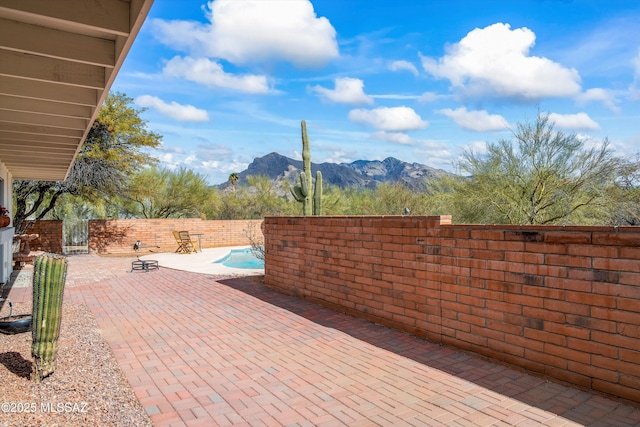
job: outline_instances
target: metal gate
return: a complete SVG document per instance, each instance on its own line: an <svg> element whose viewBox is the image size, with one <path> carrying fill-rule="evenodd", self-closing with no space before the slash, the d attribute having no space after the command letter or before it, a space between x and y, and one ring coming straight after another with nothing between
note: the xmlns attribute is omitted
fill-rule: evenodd
<svg viewBox="0 0 640 427"><path fill-rule="evenodd" d="M63 220L63 254L67 255L76 254L85 254L89 253L89 243L88 220L84 219L79 219L75 220Z"/></svg>

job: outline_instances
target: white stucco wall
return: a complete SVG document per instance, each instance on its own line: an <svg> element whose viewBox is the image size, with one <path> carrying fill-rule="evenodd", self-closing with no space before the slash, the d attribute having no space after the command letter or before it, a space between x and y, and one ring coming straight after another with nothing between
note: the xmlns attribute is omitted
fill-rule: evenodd
<svg viewBox="0 0 640 427"><path fill-rule="evenodd" d="M12 245L14 230L12 222L9 227L0 228L0 283L7 283L12 271ZM13 215L12 198L12 176L0 159L0 205L6 207Z"/></svg>

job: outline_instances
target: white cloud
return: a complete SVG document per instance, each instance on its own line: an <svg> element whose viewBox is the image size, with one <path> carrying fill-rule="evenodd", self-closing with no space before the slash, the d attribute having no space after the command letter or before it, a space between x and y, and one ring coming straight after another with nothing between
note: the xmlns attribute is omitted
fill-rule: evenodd
<svg viewBox="0 0 640 427"><path fill-rule="evenodd" d="M604 106L611 110L615 112L619 112L620 108L616 105L619 101L611 91L605 89L599 88L592 88L578 95L576 98L578 105L585 105L592 101L602 102Z"/></svg>
<svg viewBox="0 0 640 427"><path fill-rule="evenodd" d="M465 151L480 155L489 153L488 152L488 147L486 142L484 141L472 141L464 146L463 149Z"/></svg>
<svg viewBox="0 0 640 427"><path fill-rule="evenodd" d="M454 110L448 108L439 110L438 112L452 119L457 125L466 130L481 132L500 130L508 129L509 125L505 119L499 115L491 115L486 110L467 111L466 107L461 107Z"/></svg>
<svg viewBox="0 0 640 427"><path fill-rule="evenodd" d="M487 142L483 141L471 141L460 147L458 154L454 160L455 173L462 174L466 174L467 172L461 169L461 165L466 162L465 158L468 153L472 154L475 156L483 156L488 154L488 146Z"/></svg>
<svg viewBox="0 0 640 427"><path fill-rule="evenodd" d="M245 162L241 162L231 158L229 158L224 161L210 160L202 161L200 166L204 171L211 170L215 170L217 175L227 175L230 173L243 171L248 167L249 163Z"/></svg>
<svg viewBox="0 0 640 427"><path fill-rule="evenodd" d="M404 145L409 145L413 144L413 140L406 134L401 132L395 132L377 131L371 136L375 139L392 143Z"/></svg>
<svg viewBox="0 0 640 427"><path fill-rule="evenodd" d="M408 71L417 76L419 75L418 69L415 66L415 65L408 61L404 60L400 60L396 61L390 62L388 66L389 70L394 71L402 71L400 70Z"/></svg>
<svg viewBox="0 0 640 427"><path fill-rule="evenodd" d="M188 155L183 161L184 164L187 165L191 165L198 161L198 158L194 155Z"/></svg>
<svg viewBox="0 0 640 427"><path fill-rule="evenodd" d="M159 98L154 96L147 95L143 95L136 98L135 101L140 106L154 109L164 115L179 121L206 122L210 120L207 111L195 107L191 105L183 105L179 104L174 101L167 103Z"/></svg>
<svg viewBox="0 0 640 427"><path fill-rule="evenodd" d="M205 24L181 20L167 21L156 19L151 22L157 37L164 43L175 49L181 49L194 55L221 58L238 65L244 65L281 60L290 62L301 67L318 67L339 56L335 30L327 18L317 17L312 4L307 0L271 1L266 0L256 1L216 0L208 2L205 12L209 23Z"/></svg>
<svg viewBox="0 0 640 427"><path fill-rule="evenodd" d="M167 166L172 165L174 165L173 167L175 167L174 163L174 157L172 153L167 153L159 156L159 160L163 163L167 164Z"/></svg>
<svg viewBox="0 0 640 427"><path fill-rule="evenodd" d="M420 159L420 162L435 168L439 168L451 171L454 169L454 161L455 155L449 150L454 146L450 141L440 140L421 140L414 151L415 158Z"/></svg>
<svg viewBox="0 0 640 427"><path fill-rule="evenodd" d="M205 48L208 36L208 32L207 25L196 21L186 21L176 20L168 21L152 17L149 21L154 37L162 43L175 50L186 52L199 56L206 55Z"/></svg>
<svg viewBox="0 0 640 427"><path fill-rule="evenodd" d="M353 161L353 157L355 153L348 152L344 150L336 150L325 154L325 161L332 163L349 163ZM299 153L295 158L301 157Z"/></svg>
<svg viewBox="0 0 640 427"><path fill-rule="evenodd" d="M184 148L180 146L168 146L163 140L157 148L156 146L156 149L162 152L167 153L167 155L172 155L172 153L183 154L184 152Z"/></svg>
<svg viewBox="0 0 640 427"><path fill-rule="evenodd" d="M419 102L424 103L430 102L434 102L439 99L443 98L443 96L433 92L424 92L418 99Z"/></svg>
<svg viewBox="0 0 640 427"><path fill-rule="evenodd" d="M576 114L559 114L553 113L549 114L549 120L557 126L564 129L575 131L588 131L599 130L600 128L599 124L593 120L585 113L581 112Z"/></svg>
<svg viewBox="0 0 640 427"><path fill-rule="evenodd" d="M232 151L229 146L220 144L204 144L197 147L196 155L201 159L218 159L232 155Z"/></svg>
<svg viewBox="0 0 640 427"><path fill-rule="evenodd" d="M203 161L202 164L203 168L210 169L219 169L219 167L225 162L215 161Z"/></svg>
<svg viewBox="0 0 640 427"><path fill-rule="evenodd" d="M335 89L329 89L319 86L315 86L311 89L318 93L326 99L333 102L358 105L361 104L373 104L374 100L363 92L364 84L362 80L354 78L335 78Z"/></svg>
<svg viewBox="0 0 640 427"><path fill-rule="evenodd" d="M535 45L535 34L527 28L511 30L509 24L497 23L482 29L477 28L468 33L461 41L448 47L447 54L437 60L429 57L422 57L422 64L425 70L436 77L450 80L452 86L466 96L489 96L530 100L538 100L542 98L576 96L580 91L580 76L576 70L566 68L546 58L533 56L529 56L529 50Z"/></svg>
<svg viewBox="0 0 640 427"><path fill-rule="evenodd" d="M181 167L185 167L205 176L210 183L218 183L226 181L229 173L234 172L239 172L247 168L248 163L235 158L230 147L224 145L204 144L186 152L182 151L179 156L172 152L178 152L177 149L170 153L162 154L159 158L161 165L170 169L175 170Z"/></svg>
<svg viewBox="0 0 640 427"><path fill-rule="evenodd" d="M576 134L576 138L584 144L584 148L588 150L595 149L601 149L605 143L605 139L595 138L589 135L583 134ZM608 148L615 150L615 144L610 144ZM609 143L608 138L607 141Z"/></svg>
<svg viewBox="0 0 640 427"><path fill-rule="evenodd" d="M385 94L377 95L373 94L375 95L371 95L370 94L371 98L378 99L384 99L403 100L415 100L419 99L419 96L415 95L397 94Z"/></svg>
<svg viewBox="0 0 640 427"><path fill-rule="evenodd" d="M348 115L349 120L362 124L369 124L378 130L396 132L400 132L425 128L428 126L428 122L422 120L420 116L410 107L403 106L399 107L380 107L372 110L360 109L351 110Z"/></svg>
<svg viewBox="0 0 640 427"><path fill-rule="evenodd" d="M225 73L221 65L206 58L197 58L176 56L166 63L163 72L167 76L183 78L190 81L210 87L217 87L230 89L253 94L266 94L271 91L268 84L266 76L260 75L246 75L236 76L231 74Z"/></svg>

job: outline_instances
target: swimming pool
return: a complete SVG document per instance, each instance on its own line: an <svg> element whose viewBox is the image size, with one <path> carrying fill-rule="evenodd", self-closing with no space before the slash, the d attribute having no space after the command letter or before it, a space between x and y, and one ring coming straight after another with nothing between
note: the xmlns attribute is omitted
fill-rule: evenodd
<svg viewBox="0 0 640 427"><path fill-rule="evenodd" d="M218 260L214 261L214 263L219 263L225 266L233 268L250 269L264 269L264 261L255 257L249 248L242 249L233 249L224 257Z"/></svg>

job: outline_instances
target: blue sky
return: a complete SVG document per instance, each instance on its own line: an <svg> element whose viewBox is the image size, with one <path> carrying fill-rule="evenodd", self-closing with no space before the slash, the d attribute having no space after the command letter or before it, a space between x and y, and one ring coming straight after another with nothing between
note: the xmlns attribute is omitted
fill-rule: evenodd
<svg viewBox="0 0 640 427"><path fill-rule="evenodd" d="M464 150L482 152L485 142L509 137L516 123L534 119L538 110L549 113L558 130L577 134L588 147L601 144L605 137L619 156L636 155L640 150L640 2L619 0L467 0L433 1L421 0L156 0L111 90L127 93L142 108L150 129L163 135L163 145L157 155L164 166L174 168L184 166L206 176L211 185L226 181L230 173L243 171L253 159L274 151L301 160L300 120L307 120L313 162L349 162L360 159L381 160L390 156L452 171Z"/></svg>

